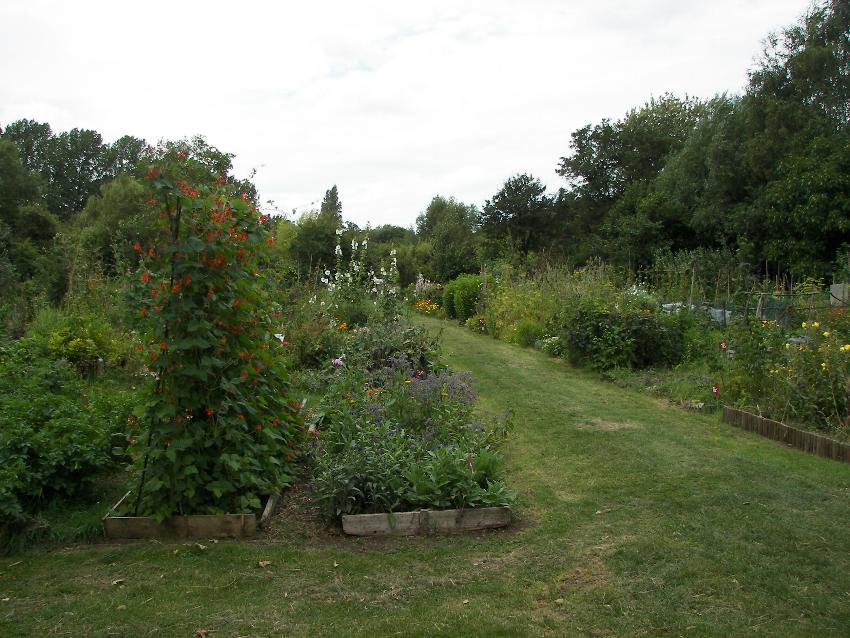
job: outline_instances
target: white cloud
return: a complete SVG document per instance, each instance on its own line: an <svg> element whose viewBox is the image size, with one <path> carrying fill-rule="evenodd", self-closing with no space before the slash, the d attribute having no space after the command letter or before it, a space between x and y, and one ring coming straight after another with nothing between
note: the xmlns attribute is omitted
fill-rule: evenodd
<svg viewBox="0 0 850 638"><path fill-rule="evenodd" d="M307 207L336 182L347 218L360 222L410 224L436 193L479 204L515 172L532 172L554 189L561 183L554 173L559 157L568 152L569 133L585 124L621 114L666 91L703 97L744 88L747 71L768 32L793 22L808 6L799 0L717 0L709 4L658 0L534 1L340 2L168 2L153 0L143 4L104 2L57 3L46 0L7 0L0 8L0 67L4 76L0 124L25 116L50 122L56 131L76 126L94 128L110 140L127 133L154 140L204 134L212 144L237 155L236 168L243 175L256 166L260 193L286 209Z"/></svg>

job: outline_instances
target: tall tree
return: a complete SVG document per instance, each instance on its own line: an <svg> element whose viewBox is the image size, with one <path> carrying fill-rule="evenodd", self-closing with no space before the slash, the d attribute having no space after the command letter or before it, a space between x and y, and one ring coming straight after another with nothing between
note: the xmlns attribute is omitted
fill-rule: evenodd
<svg viewBox="0 0 850 638"><path fill-rule="evenodd" d="M484 247L490 257L495 257L505 249L518 252L522 255L548 247L552 239L553 209L553 199L545 193L546 187L536 178L527 174L519 174L508 179L491 200L487 200L479 217L479 229L485 242Z"/></svg>
<svg viewBox="0 0 850 638"><path fill-rule="evenodd" d="M342 224L342 204L339 198L337 186L333 184L332 188L326 191L320 207L320 215L335 220L339 226Z"/></svg>
<svg viewBox="0 0 850 638"><path fill-rule="evenodd" d="M461 203L454 199L435 196L427 208L417 219L417 237L431 244L430 272L426 274L439 281L447 281L462 273L478 271L477 246L475 232L478 214L474 206Z"/></svg>

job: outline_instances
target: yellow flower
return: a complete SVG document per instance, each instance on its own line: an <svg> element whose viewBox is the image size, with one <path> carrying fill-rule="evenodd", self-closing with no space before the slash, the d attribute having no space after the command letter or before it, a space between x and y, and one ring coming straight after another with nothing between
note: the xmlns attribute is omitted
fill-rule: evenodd
<svg viewBox="0 0 850 638"><path fill-rule="evenodd" d="M830 333L829 331L825 331L822 333L824 337L829 337Z"/></svg>
<svg viewBox="0 0 850 638"><path fill-rule="evenodd" d="M410 384L411 382L411 380L409 379L407 379L405 380L404 381L405 384Z"/></svg>
<svg viewBox="0 0 850 638"><path fill-rule="evenodd" d="M790 349L790 345L789 343L785 343L785 347L786 349Z"/></svg>
<svg viewBox="0 0 850 638"><path fill-rule="evenodd" d="M805 329L808 327L808 323L804 321L803 323L802 321L802 328Z"/></svg>
<svg viewBox="0 0 850 638"><path fill-rule="evenodd" d="M822 362L821 364L821 368L824 370L826 370L828 367L826 362Z"/></svg>
<svg viewBox="0 0 850 638"><path fill-rule="evenodd" d="M820 325L819 322L816 321L812 323L812 327L816 329L819 328Z"/></svg>

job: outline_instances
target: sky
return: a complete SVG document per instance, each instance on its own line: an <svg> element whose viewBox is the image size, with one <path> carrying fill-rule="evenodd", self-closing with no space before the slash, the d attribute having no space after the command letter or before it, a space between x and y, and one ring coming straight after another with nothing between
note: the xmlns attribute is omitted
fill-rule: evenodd
<svg viewBox="0 0 850 638"><path fill-rule="evenodd" d="M295 216L319 205L326 190L336 183L346 219L359 224L411 226L436 194L481 206L514 174L531 173L554 191L565 184L555 172L560 158L570 153L570 133L587 124L618 117L661 94L709 98L720 93L741 93L767 34L797 21L810 5L804 0L441 0L206 2L148 0L143 3L87 1L3 0L0 12L0 126L24 117L50 123L54 131L91 127L109 142L127 133L152 142L202 135L217 148L235 154L235 174L245 178L252 171L262 199Z"/></svg>

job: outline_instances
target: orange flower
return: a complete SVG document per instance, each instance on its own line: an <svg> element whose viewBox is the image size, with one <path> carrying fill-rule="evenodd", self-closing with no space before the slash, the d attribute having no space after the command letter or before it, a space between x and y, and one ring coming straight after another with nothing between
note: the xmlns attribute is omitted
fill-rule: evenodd
<svg viewBox="0 0 850 638"><path fill-rule="evenodd" d="M134 252L139 253L141 252L141 245L137 242L135 242L132 247Z"/></svg>
<svg viewBox="0 0 850 638"><path fill-rule="evenodd" d="M167 351L168 347L167 343L163 342L161 342L159 346L161 351Z"/></svg>

